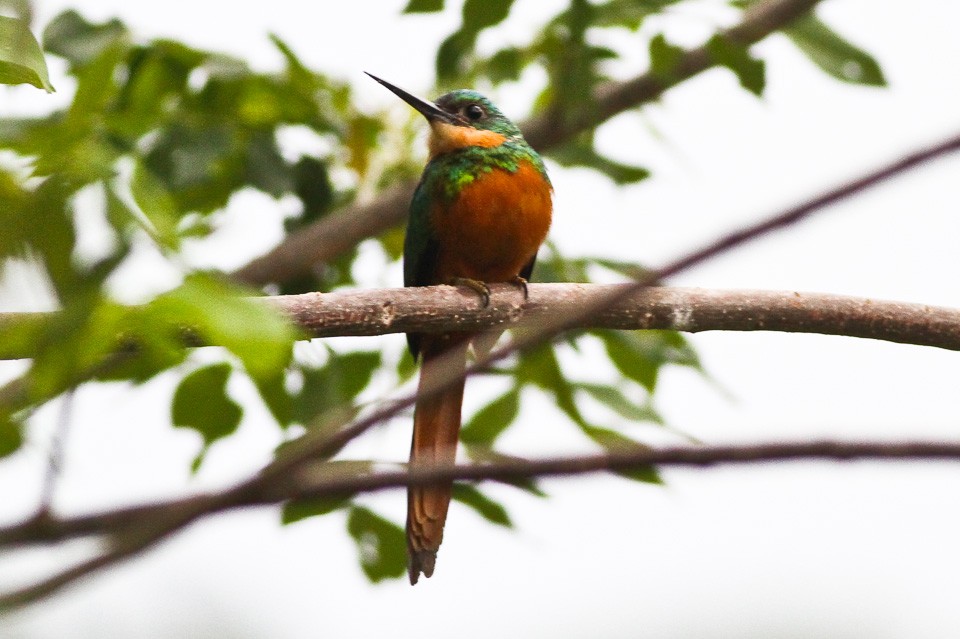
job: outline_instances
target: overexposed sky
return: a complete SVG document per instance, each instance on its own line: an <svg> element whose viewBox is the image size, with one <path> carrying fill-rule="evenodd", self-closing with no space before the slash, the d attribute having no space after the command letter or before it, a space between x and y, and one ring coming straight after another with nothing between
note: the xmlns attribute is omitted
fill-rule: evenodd
<svg viewBox="0 0 960 639"><path fill-rule="evenodd" d="M815 637L935 638L960 635L960 610L957 606L960 520L953 512L960 479L954 464L816 464L666 471L667 487L647 487L605 477L545 482L551 499L538 500L501 486L489 490L508 505L517 530L495 529L455 504L435 576L411 589L404 580L370 587L362 576L340 514L281 528L274 508L235 513L201 523L157 549L4 621L5 635L16 637L402 637ZM768 62L768 91L760 101L739 90L728 71L712 71L668 93L659 103L615 119L597 134L603 150L653 169L653 179L621 190L591 172L550 167L557 194L553 239L569 254L605 254L655 265L726 231L864 172L960 128L959 5L942 0L908 3L826 0L819 14L840 32L877 55L892 86L886 91L843 85L818 72L781 37L756 47ZM708 333L691 337L718 385L714 386L681 369L665 373L657 404L673 425L706 441L766 441L781 438L957 438L960 433L959 355L947 351L834 337L753 333ZM960 307L956 241L960 234L960 158L949 158L824 212L809 221L684 274L671 283L690 286L821 291ZM118 0L36 1L40 25L65 6L77 6L93 20L119 15L144 37L166 35L248 57L262 69L280 65L265 33L275 31L310 63L356 83L364 106L395 104L396 99L361 74L366 69L418 93L432 80L433 47L457 25L458 15L397 18L405 2L303 3L227 3L204 0L133 3ZM188 485L187 467L199 444L191 433L169 432L166 402L175 380L164 378L143 393L111 386L78 395L59 505L72 511L174 493ZM237 438L215 448L199 481L208 487L247 473L268 458L278 436L251 409ZM34 504L44 432L57 411L45 410L32 446L13 462L0 465L0 521L11 521ZM544 401L532 396L505 444L531 454L569 449L580 441ZM234 202L222 245L251 256L277 238L275 224L251 213L276 205L252 194ZM695 37L728 15L706 2L680 9L660 25L678 41ZM401 460L408 450L409 423L400 419L367 437L357 454ZM55 97L30 90L0 91L0 110L17 113L67 96L68 81L54 73ZM565 3L526 1L518 4L502 37L522 40L533 24ZM42 549L25 558L0 557L0 584L65 558ZM394 491L364 501L401 522L406 499ZM532 77L512 94L496 96L509 115L518 116L538 78ZM133 287L157 277L148 260L126 276ZM365 273L372 285L400 285L398 271ZM479 407L491 389L471 383L465 408ZM394 336L368 339L368 347L397 347Z"/></svg>

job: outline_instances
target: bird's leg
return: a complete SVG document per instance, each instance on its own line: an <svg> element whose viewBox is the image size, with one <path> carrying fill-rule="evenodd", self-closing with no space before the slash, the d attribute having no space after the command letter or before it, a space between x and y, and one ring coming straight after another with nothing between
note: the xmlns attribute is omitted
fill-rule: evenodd
<svg viewBox="0 0 960 639"><path fill-rule="evenodd" d="M469 288L476 292L480 297L482 302L482 307L488 307L490 300L490 290L487 284L481 281L469 278L455 277L451 279L450 284L456 286L464 286Z"/></svg>
<svg viewBox="0 0 960 639"><path fill-rule="evenodd" d="M524 301L527 301L529 298L528 285L528 281L523 277L518 275L513 277L510 281L510 283L519 288L523 295Z"/></svg>

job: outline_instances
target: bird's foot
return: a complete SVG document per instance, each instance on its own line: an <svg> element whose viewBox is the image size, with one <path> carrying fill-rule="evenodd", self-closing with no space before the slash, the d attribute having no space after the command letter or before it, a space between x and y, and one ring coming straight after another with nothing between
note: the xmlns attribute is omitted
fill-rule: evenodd
<svg viewBox="0 0 960 639"><path fill-rule="evenodd" d="M521 276L518 275L513 277L510 281L510 283L519 288L523 295L524 301L529 300L528 281Z"/></svg>
<svg viewBox="0 0 960 639"><path fill-rule="evenodd" d="M481 281L469 278L456 277L451 280L451 285L458 286L464 286L469 288L476 292L480 296L483 307L488 307L490 300L490 290L487 284Z"/></svg>

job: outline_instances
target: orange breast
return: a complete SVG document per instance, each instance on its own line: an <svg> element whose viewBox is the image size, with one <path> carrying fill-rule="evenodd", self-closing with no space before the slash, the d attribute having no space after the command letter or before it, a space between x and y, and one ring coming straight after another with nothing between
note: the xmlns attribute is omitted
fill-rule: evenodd
<svg viewBox="0 0 960 639"><path fill-rule="evenodd" d="M546 237L552 218L551 186L531 163L523 162L515 173L497 169L483 174L465 186L451 204L436 206L432 213L432 220L440 248L437 265L437 282L445 282L457 276L487 282L504 282L512 280L535 254Z"/></svg>

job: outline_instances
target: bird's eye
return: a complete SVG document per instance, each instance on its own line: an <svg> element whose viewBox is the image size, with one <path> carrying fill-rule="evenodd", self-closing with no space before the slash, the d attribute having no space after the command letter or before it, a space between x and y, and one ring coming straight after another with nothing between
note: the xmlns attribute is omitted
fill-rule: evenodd
<svg viewBox="0 0 960 639"><path fill-rule="evenodd" d="M476 121L480 119L484 116L484 111L482 107L476 104L471 104L464 108L465 115L471 120Z"/></svg>

